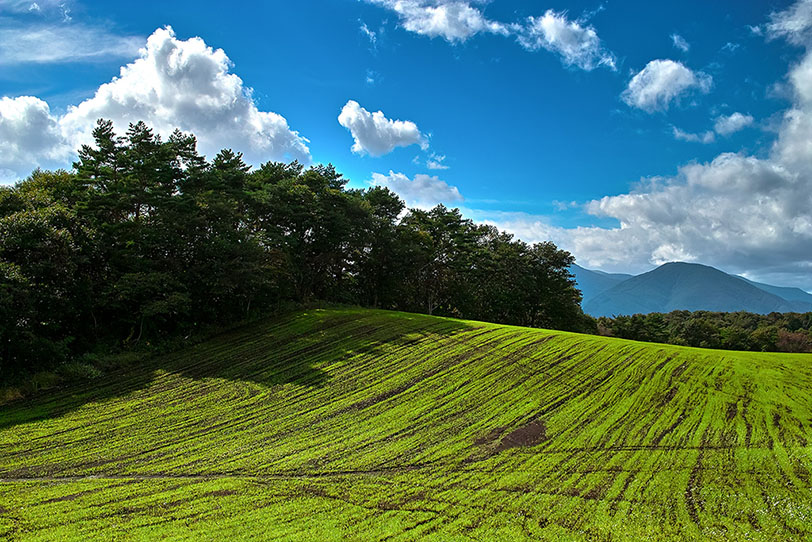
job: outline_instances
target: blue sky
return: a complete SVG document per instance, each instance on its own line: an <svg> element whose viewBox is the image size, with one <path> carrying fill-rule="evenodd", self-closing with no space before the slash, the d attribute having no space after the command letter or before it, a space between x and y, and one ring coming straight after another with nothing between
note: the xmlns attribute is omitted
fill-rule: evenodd
<svg viewBox="0 0 812 542"><path fill-rule="evenodd" d="M812 173L803 143L810 139L805 91L812 93L812 78L805 80L812 1L763 2L525 2L509 0L331 0L224 7L220 2L142 2L136 10L126 2L0 0L0 178L6 183L25 176L35 167L66 167L97 116L111 117L120 128L141 117L163 133L176 126L195 133L208 155L224 145L243 151L252 164L274 158L333 163L357 188L384 183L414 205L429 206L439 202L461 207L468 217L495 224L530 242L550 239L572 252L583 266L636 273L670 260L699 261L754 278L812 289Z"/></svg>

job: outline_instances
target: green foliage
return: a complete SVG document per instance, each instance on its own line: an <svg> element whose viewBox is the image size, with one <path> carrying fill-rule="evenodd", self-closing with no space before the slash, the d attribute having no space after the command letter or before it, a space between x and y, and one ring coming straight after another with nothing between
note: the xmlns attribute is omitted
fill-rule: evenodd
<svg viewBox="0 0 812 542"><path fill-rule="evenodd" d="M195 137L176 132L165 141L142 122L131 125L124 136L116 136L111 122L101 120L93 133L95 144L82 146L73 173L37 171L13 188L0 188L0 317L0 380L16 372L53 368L102 344L133 346L185 336L211 324L224 325L273 311L286 304L323 300L535 326L588 331L592 323L580 310L580 295L568 270L573 258L550 243L530 246L492 228L475 224L441 205L429 211L408 210L395 194L383 188L350 191L334 166L267 163L252 172L237 151L223 150L209 162L197 154Z"/></svg>
<svg viewBox="0 0 812 542"><path fill-rule="evenodd" d="M0 408L0 538L15 540L432 540L665 541L674 540L755 541L806 540L812 536L812 454L811 356L695 349L385 311L336 309L299 311L244 327L175 353L137 363L96 385L84 383L29 401Z"/></svg>
<svg viewBox="0 0 812 542"><path fill-rule="evenodd" d="M601 317L597 322L601 334L642 341L731 350L746 350L764 352L784 352L805 353L812 352L812 313L801 314L793 313L774 313L763 315L745 312L724 313L701 311L675 311L667 314L655 313L629 316Z"/></svg>
<svg viewBox="0 0 812 542"><path fill-rule="evenodd" d="M65 363L59 367L59 373L70 381L94 380L103 376L103 373L94 365L90 363L77 360Z"/></svg>

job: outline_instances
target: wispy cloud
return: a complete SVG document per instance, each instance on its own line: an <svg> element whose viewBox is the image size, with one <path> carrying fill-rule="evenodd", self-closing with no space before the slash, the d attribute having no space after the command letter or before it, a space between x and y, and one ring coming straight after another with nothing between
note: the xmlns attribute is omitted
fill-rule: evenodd
<svg viewBox="0 0 812 542"><path fill-rule="evenodd" d="M0 13L7 15L24 14L33 15L37 15L44 19L59 20L63 22L69 22L72 20L71 13L71 0L0 0Z"/></svg>
<svg viewBox="0 0 812 542"><path fill-rule="evenodd" d="M739 112L735 112L729 115L722 115L715 118L713 129L700 133L693 133L687 132L677 127L672 127L674 139L690 142L697 142L707 144L715 142L717 134L725 137L742 130L754 123L754 119L750 114L746 115Z"/></svg>
<svg viewBox="0 0 812 542"><path fill-rule="evenodd" d="M16 25L0 27L0 65L9 65L29 63L53 63L90 62L109 59L134 58L145 41L144 37L128 36L120 36L103 29L78 24L64 25L49 25L22 26Z"/></svg>
<svg viewBox="0 0 812 542"><path fill-rule="evenodd" d="M780 12L772 13L770 17L770 21L766 26L767 35L768 39L772 39L785 38L788 42L799 45L808 43L812 37L812 0L799 0L789 8Z"/></svg>
<svg viewBox="0 0 812 542"><path fill-rule="evenodd" d="M715 135L713 131L708 131L699 134L686 132L676 127L672 127L673 136L676 139L689 142L697 142L706 144L715 142Z"/></svg>
<svg viewBox="0 0 812 542"><path fill-rule="evenodd" d="M370 43L370 47L373 51L377 50L377 42L378 38L376 32L370 29L366 23L362 21L359 21L360 25L359 29L362 35L368 39Z"/></svg>
<svg viewBox="0 0 812 542"><path fill-rule="evenodd" d="M690 45L683 37L675 33L670 36L674 47L684 52L688 52L690 49Z"/></svg>
<svg viewBox="0 0 812 542"><path fill-rule="evenodd" d="M427 168L433 170L446 170L451 167L444 163L446 159L446 155L439 155L435 153L431 153L426 163Z"/></svg>

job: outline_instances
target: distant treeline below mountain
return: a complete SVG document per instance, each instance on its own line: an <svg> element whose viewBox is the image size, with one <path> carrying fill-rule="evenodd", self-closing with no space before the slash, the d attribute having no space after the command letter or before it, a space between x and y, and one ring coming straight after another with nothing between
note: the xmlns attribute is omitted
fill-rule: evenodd
<svg viewBox="0 0 812 542"><path fill-rule="evenodd" d="M637 340L716 349L803 353L812 351L812 313L773 313L766 315L743 312L726 313L702 311L674 311L666 314L656 313L598 318L598 332L603 335Z"/></svg>
<svg viewBox="0 0 812 542"><path fill-rule="evenodd" d="M737 350L798 352L812 352L812 295L800 289L780 287L754 282L703 265L674 262L637 276L591 271L573 264L572 269L583 295L583 306L586 313L598 317L598 333L636 340L702 347Z"/></svg>

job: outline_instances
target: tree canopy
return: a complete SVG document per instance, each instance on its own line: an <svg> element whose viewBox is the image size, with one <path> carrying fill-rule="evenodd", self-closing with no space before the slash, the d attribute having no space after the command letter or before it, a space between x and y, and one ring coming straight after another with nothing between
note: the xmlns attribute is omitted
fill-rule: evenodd
<svg viewBox="0 0 812 542"><path fill-rule="evenodd" d="M724 313L705 311L675 311L665 314L657 313L616 316L612 318L602 317L597 320L598 329L601 334L636 340L717 349L799 353L812 351L812 313L772 313L765 315L743 312Z"/></svg>
<svg viewBox="0 0 812 542"><path fill-rule="evenodd" d="M238 153L226 148L209 161L197 153L195 137L176 131L165 141L141 122L131 125L124 136L115 135L112 123L101 119L93 133L94 144L81 147L73 171L37 171L16 186L0 188L0 376L50 367L102 344L125 346L191 333L205 324L228 324L255 314L273 313L286 303L322 300L512 324L587 331L593 322L580 311L581 296L568 269L575 259L551 243L526 244L491 226L477 224L441 204L430 210L406 209L404 202L387 188L347 189L346 181L330 164L306 168L299 163L268 162L252 170Z"/></svg>

